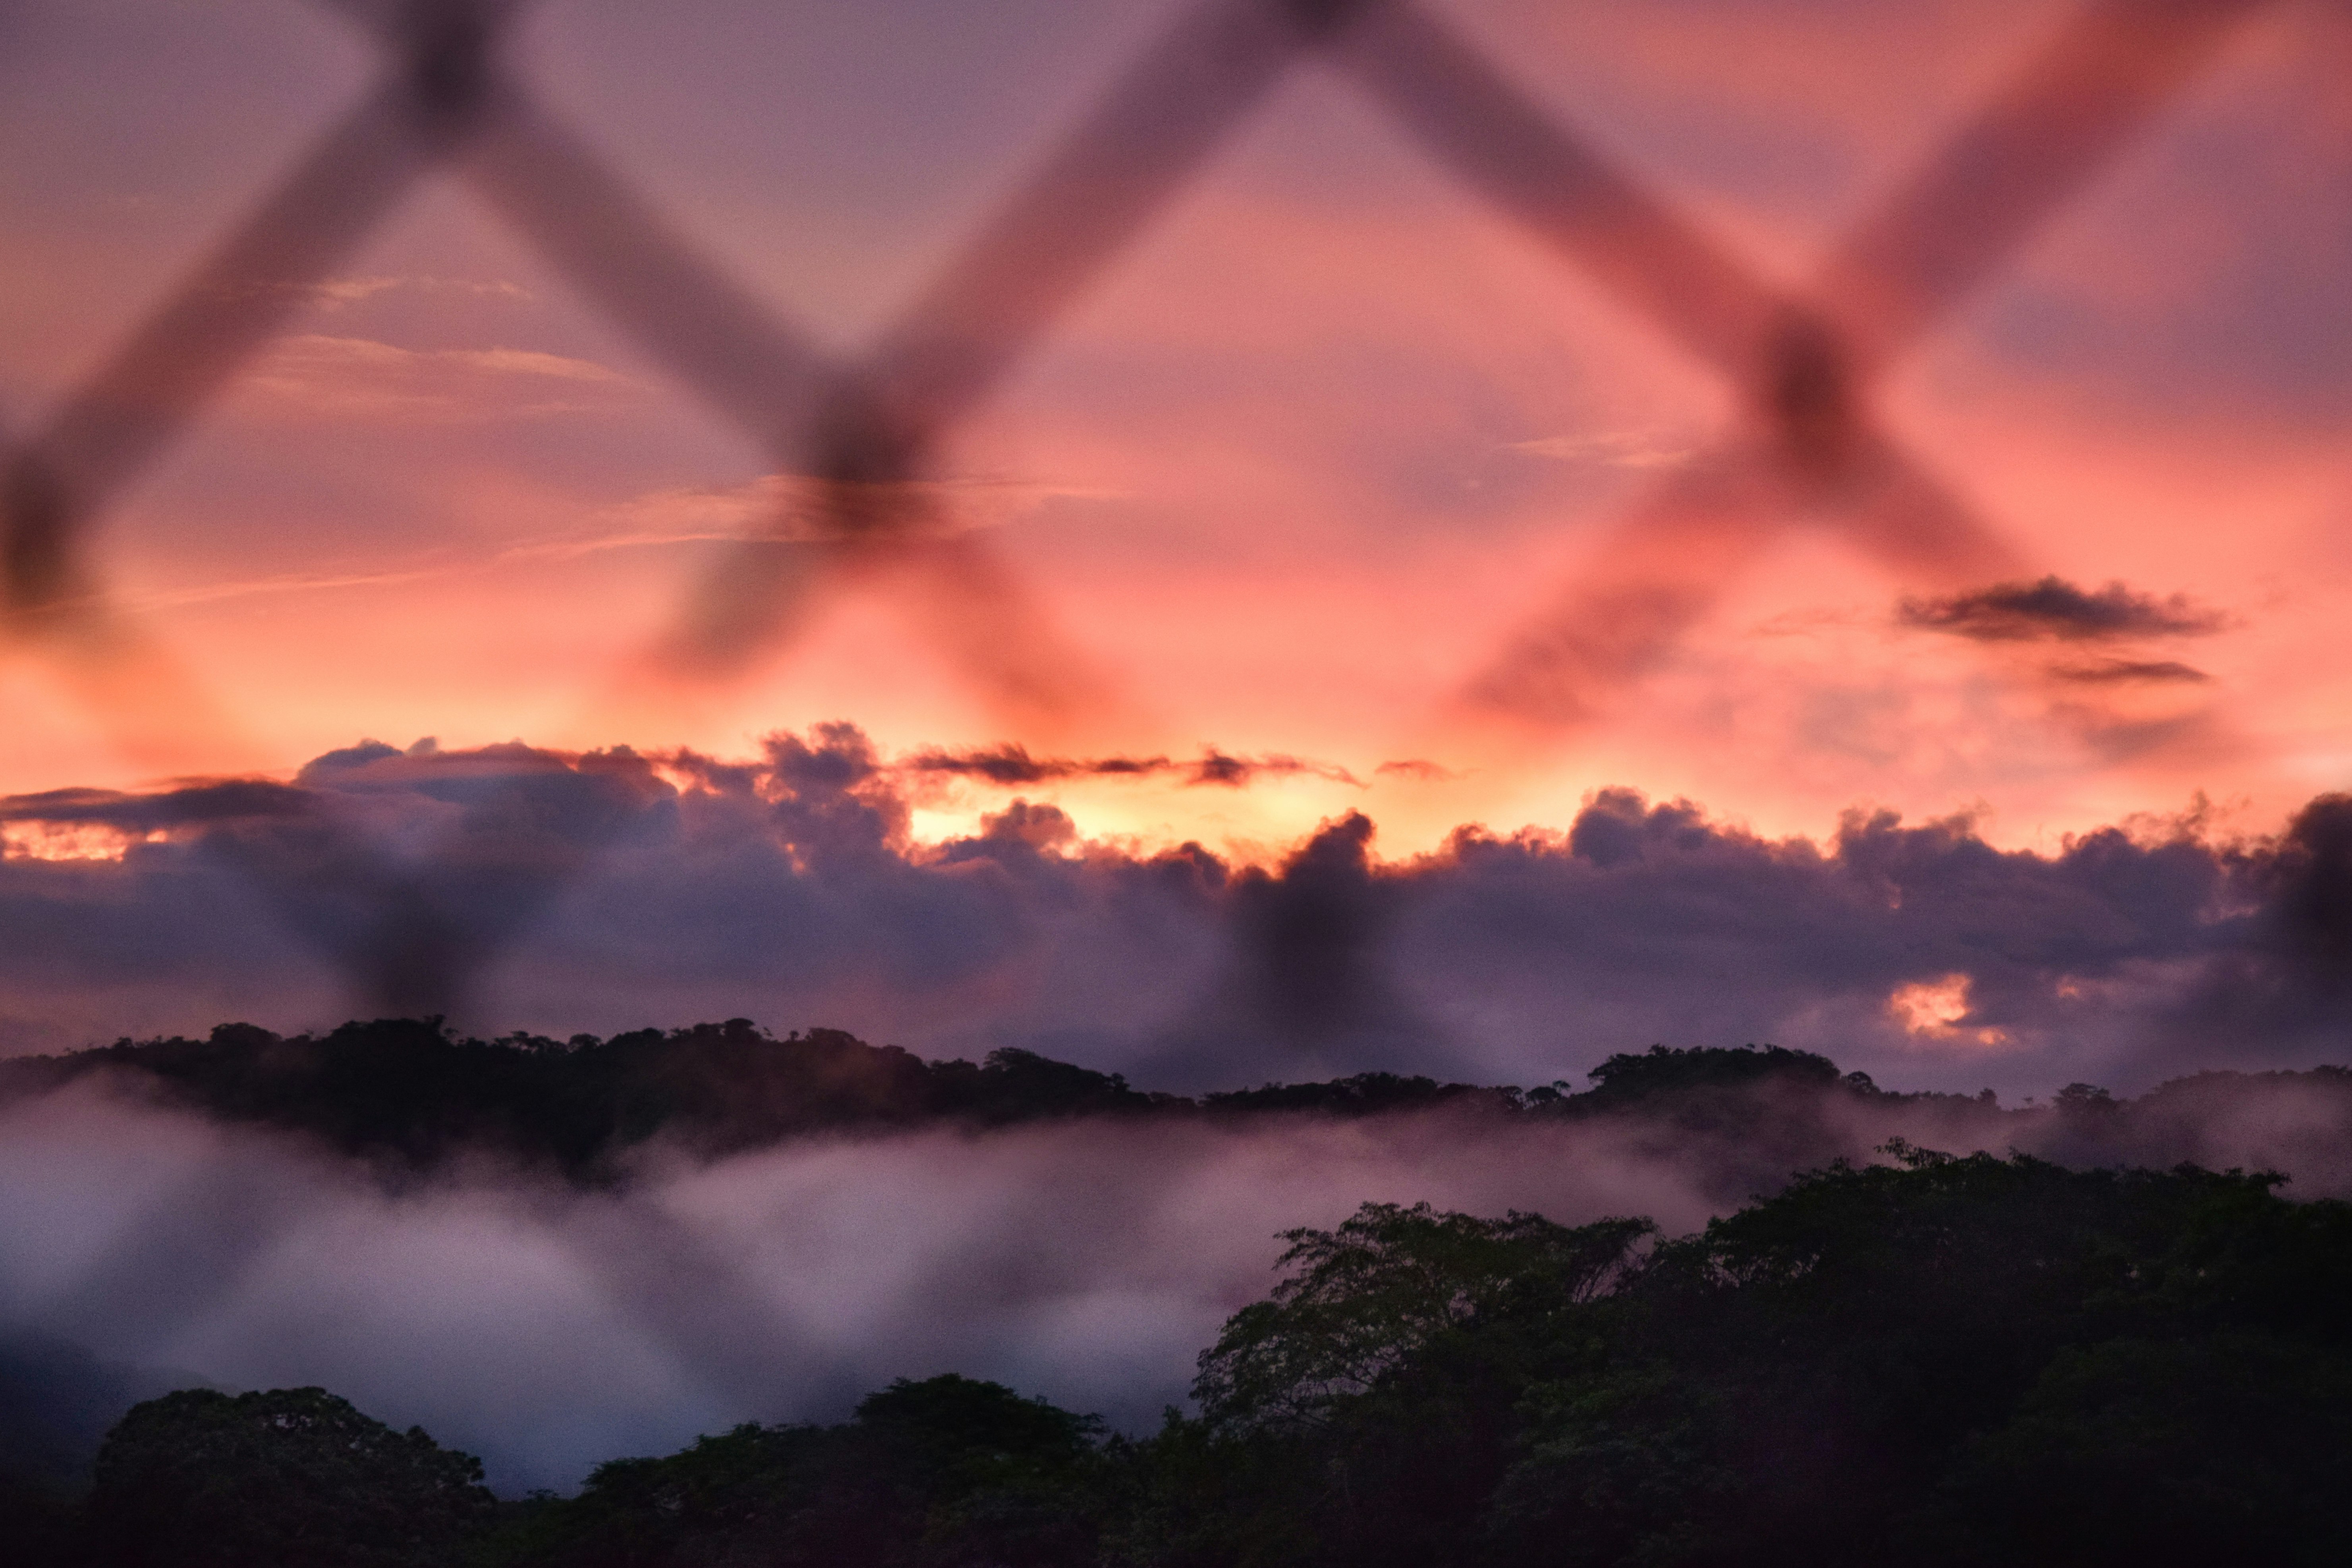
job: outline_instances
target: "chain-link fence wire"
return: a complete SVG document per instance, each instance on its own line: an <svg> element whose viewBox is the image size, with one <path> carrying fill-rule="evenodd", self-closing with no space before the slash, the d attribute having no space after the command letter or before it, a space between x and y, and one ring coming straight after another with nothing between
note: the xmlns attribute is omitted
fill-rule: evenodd
<svg viewBox="0 0 2352 1568"><path fill-rule="evenodd" d="M1541 617L1514 635L1458 697L1455 717L1547 734L1594 721L1612 694L1654 665L1754 559L1793 522L1830 525L1912 584L1969 588L2018 574L2022 559L1888 435L1869 408L1869 389L2160 112L2263 0L2096 0L2067 20L1974 121L1831 252L1808 288L1790 291L1761 278L1532 102L1449 24L1405 0L1204 0L1128 67L865 354L839 360L699 253L505 68L500 47L530 0L320 0L376 42L379 80L0 470L0 590L18 639L54 662L134 755L168 749L173 733L232 722L107 595L89 548L98 523L282 327L301 300L435 170L462 177L599 310L813 492L769 531L725 550L597 713L613 726L689 700L775 649L843 578L880 573L907 593L949 658L1001 712L1044 722L1100 708L1107 689L1044 630L1019 584L975 537L946 528L927 479L941 445L1210 161L1225 135L1297 66L1312 58L1350 78L1456 177L1736 388L1745 415L1732 434L1634 507ZM346 977L357 1001L392 1014L450 1013L562 885L594 859L593 839L458 831L421 856L394 856L350 819L312 804L305 853L249 852L246 869Z"/></svg>
<svg viewBox="0 0 2352 1568"><path fill-rule="evenodd" d="M1536 106L1445 22L1403 0L1209 0L1190 9L1120 77L865 355L838 361L698 252L504 68L499 50L525 0L324 0L379 43L381 79L0 471L0 588L16 637L58 667L131 755L169 753L174 731L221 734L232 722L107 595L89 548L98 523L283 326L300 300L434 170L460 175L588 300L817 496L715 563L603 711L673 703L738 674L788 637L843 578L882 573L912 591L945 652L1002 711L1050 721L1107 699L1042 629L1017 584L975 539L944 529L924 481L943 442L1213 157L1222 139L1300 62L1314 58L1351 78L1459 179L1738 389L1745 416L1732 435L1636 506L1542 616L1510 638L1459 697L1458 715L1544 733L1592 722L1791 522L1829 523L1907 581L1967 588L2019 573L2022 562L1872 417L1869 389L2167 106L2262 0L2099 0L2073 16L1967 128L1831 253L1804 290L1772 286ZM399 856L354 817L297 790L271 796L282 830L245 844L241 868L346 979L358 1002L393 1015L450 1014L475 983L630 812L625 783L582 768L562 833L483 800L421 856ZM646 1195L619 1196L603 1244L576 1254L610 1299L714 1389L751 1393L788 1335L717 1243ZM238 1166L221 1177L237 1191L179 1194L120 1238L79 1289L103 1307L200 1226L236 1233L155 1310L180 1323L211 1311L296 1224Z"/></svg>

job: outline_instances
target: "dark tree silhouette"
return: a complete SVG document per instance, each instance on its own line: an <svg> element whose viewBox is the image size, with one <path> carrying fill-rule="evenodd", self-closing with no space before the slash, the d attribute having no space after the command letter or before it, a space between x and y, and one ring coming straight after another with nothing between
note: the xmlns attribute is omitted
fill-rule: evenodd
<svg viewBox="0 0 2352 1568"><path fill-rule="evenodd" d="M1138 1440L1001 1385L951 1375L891 1384L838 1426L748 1424L667 1457L612 1460L575 1496L491 1504L474 1460L382 1426L317 1388L242 1395L188 1391L135 1406L106 1439L86 1509L26 1485L0 1486L0 1520L25 1563L678 1568L713 1564L906 1568L1846 1568L1901 1560L1936 1568L2017 1563L2344 1563L2352 1551L2339 1475L2352 1425L2352 1205L2284 1201L2273 1175L2067 1168L2027 1157L1955 1157L1890 1143L1891 1164L1822 1168L1690 1237L1663 1240L1639 1218L1568 1227L1526 1213L1489 1218L1374 1203L1332 1230L1294 1230L1271 1296L1239 1311L1200 1360L1199 1409ZM1710 1063L1630 1058L1676 1074Z"/></svg>
<svg viewBox="0 0 2352 1568"><path fill-rule="evenodd" d="M90 1535L97 1561L108 1568L429 1568L450 1563L486 1521L494 1504L477 1458L439 1447L420 1427L396 1432L320 1388L232 1394L187 1389L135 1406L112 1430L100 1452L89 1505Z"/></svg>

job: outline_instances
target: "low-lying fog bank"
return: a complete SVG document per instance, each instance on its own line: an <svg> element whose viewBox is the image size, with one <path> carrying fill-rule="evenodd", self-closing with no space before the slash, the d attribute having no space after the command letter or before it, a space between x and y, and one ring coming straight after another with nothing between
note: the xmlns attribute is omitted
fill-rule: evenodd
<svg viewBox="0 0 2352 1568"><path fill-rule="evenodd" d="M499 1490L574 1485L593 1461L665 1450L744 1419L835 1418L888 1380L952 1371L1000 1381L1138 1429L1185 1394L1196 1354L1232 1311L1265 1292L1285 1228L1333 1226L1366 1201L1417 1202L1488 1215L1521 1208L1569 1223L1641 1214L1678 1234L1834 1158L1865 1161L1892 1138L1953 1152L2022 1150L2068 1163L2277 1168L2296 1197L2352 1194L2352 1073L2200 1075L2127 1103L2078 1092L2059 1107L2019 1112L1971 1099L1886 1095L1818 1073L1669 1084L1578 1111L1474 1094L1371 1115L1292 1110L1078 1115L986 1128L964 1120L811 1134L715 1155L681 1132L633 1145L594 1183L500 1150L459 1146L426 1166L347 1156L311 1133L194 1114L104 1072L16 1097L0 1113L0 1333L56 1335L131 1367L170 1367L229 1388L325 1384L387 1420L481 1455ZM1702 1053L1626 1060L1688 1079Z"/></svg>

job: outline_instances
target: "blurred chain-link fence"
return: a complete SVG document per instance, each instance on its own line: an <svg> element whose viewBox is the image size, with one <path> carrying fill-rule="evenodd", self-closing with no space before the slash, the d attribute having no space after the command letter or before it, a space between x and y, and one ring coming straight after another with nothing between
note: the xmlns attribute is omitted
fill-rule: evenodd
<svg viewBox="0 0 2352 1568"><path fill-rule="evenodd" d="M1802 289L1774 284L1535 104L1445 19L1406 0L1212 0L1192 7L1118 76L865 353L846 359L732 279L542 104L501 53L525 0L330 0L382 53L377 82L39 428L16 434L0 473L0 587L16 645L58 668L134 755L173 728L233 726L235 698L202 692L109 594L90 543L99 523L281 330L299 303L436 170L460 177L590 302L805 487L789 522L726 550L610 700L616 714L739 675L846 577L879 575L920 598L944 653L999 710L1052 720L1108 700L1081 659L1052 644L1014 577L973 534L940 525L932 478L939 449L1214 157L1223 138L1297 68L1348 77L1458 180L1734 387L1744 414L1730 435L1641 499L1539 619L1507 638L1459 699L1473 718L1540 731L1590 721L1605 694L1647 669L1791 521L1828 527L1909 581L1959 589L2018 575L2021 556L1912 458L1873 413L1872 388L2178 96L2261 0L2096 0L2063 23L1963 130L1831 249ZM523 917L590 858L578 846L501 859L493 873L535 896L478 900L465 844L395 861L353 825L320 817L335 852L251 866L265 890L299 903L320 877L373 913L327 945L362 998L395 1012L445 1011ZM461 911L492 906L515 912L497 930Z"/></svg>

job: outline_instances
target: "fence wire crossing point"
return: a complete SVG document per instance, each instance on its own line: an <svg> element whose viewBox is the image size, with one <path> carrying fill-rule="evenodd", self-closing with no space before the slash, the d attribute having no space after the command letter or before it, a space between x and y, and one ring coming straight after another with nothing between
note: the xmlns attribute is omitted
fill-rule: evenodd
<svg viewBox="0 0 2352 1568"><path fill-rule="evenodd" d="M374 39L383 60L376 83L94 375L0 465L0 602L20 639L76 672L82 697L131 745L163 721L227 723L109 601L89 546L95 525L425 174L446 167L469 183L583 298L817 496L714 563L643 661L637 689L667 693L727 680L793 630L812 598L845 575L885 567L912 585L945 652L1000 710L1048 721L1105 700L1079 660L1054 644L1018 584L972 536L946 527L930 479L942 446L1210 160L1228 132L1306 58L1322 58L1352 79L1462 182L1741 391L1741 428L1635 508L1545 616L1516 636L1463 694L1465 709L1541 728L1589 721L1607 692L1642 673L1793 521L1823 521L1909 578L1960 586L2016 573L2021 559L1890 437L1867 407L1869 387L1983 282L2191 82L2231 30L2271 0L2098 0L2074 14L1972 124L1832 251L1808 289L1769 284L1539 108L1446 22L1405 0L1205 0L1128 68L864 355L842 361L710 263L505 68L499 54L527 0L319 0ZM405 866L324 818L317 831L345 837L331 892L378 912L328 954L366 997L394 1011L446 1012L519 932L522 913L495 930L460 918L435 856ZM508 871L532 883L531 910L591 858L574 848ZM253 875L283 900L317 896L320 875L254 863Z"/></svg>

